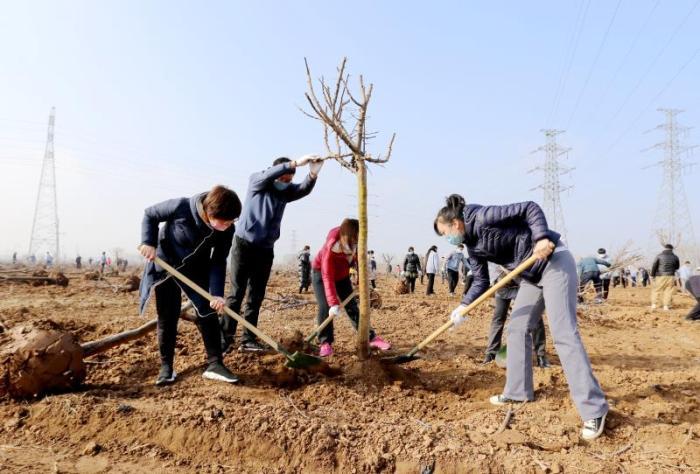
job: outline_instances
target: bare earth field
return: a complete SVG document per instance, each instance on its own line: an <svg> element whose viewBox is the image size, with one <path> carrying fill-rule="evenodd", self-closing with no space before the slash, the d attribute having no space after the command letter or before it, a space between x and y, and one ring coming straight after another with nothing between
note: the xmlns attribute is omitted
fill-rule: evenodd
<svg viewBox="0 0 700 474"><path fill-rule="evenodd" d="M448 332L425 351L423 359L396 368L371 361L363 365L354 358L353 331L345 318L336 323L336 353L329 362L339 373L335 376L290 371L278 355L228 354L226 363L243 381L233 386L201 379L204 355L200 337L192 324L181 320L176 365L179 380L170 387L156 388L153 384L159 368L155 334L89 359L88 376L83 390L20 402L4 398L0 404L0 472L124 473L139 472L244 472L255 473L310 472L443 472L582 472L589 473L700 472L700 324L682 320L692 300L676 295L676 308L667 313L650 311L648 289L613 289L608 304L578 310L580 329L597 375L611 402L607 433L591 444L579 440L580 421L568 396L567 385L549 338L548 348L554 367L548 370L536 369L536 400L519 408L508 428L497 434L507 410L491 406L486 399L502 389L506 372L494 365L480 366L491 310L487 304L456 331ZM75 275L66 288L0 283L0 322L6 330L30 320L50 320L85 342L140 325L136 293L118 293ZM392 353L404 352L444 322L457 301L438 283L437 296L425 297L419 284L415 295L394 295L395 280L385 276L378 281L384 307L373 312L373 326L396 347ZM279 339L312 330L315 304L282 310L280 302L266 301L259 327ZM267 296L296 294L296 276L274 275Z"/></svg>

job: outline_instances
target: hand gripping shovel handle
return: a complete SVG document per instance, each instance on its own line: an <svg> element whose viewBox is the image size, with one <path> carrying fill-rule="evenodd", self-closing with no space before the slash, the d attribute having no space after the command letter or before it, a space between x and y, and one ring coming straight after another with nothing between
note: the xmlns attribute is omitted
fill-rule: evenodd
<svg viewBox="0 0 700 474"><path fill-rule="evenodd" d="M305 340L306 343L309 343L333 320L333 315L329 315L319 326L314 329L314 330ZM353 291L345 300L340 303L340 306L343 310L347 304L356 296L356 292Z"/></svg>
<svg viewBox="0 0 700 474"><path fill-rule="evenodd" d="M463 316L467 314L493 295L499 290L504 287L511 281L533 265L539 259L533 255L523 262L517 267L497 283L485 292L464 309L461 314ZM449 319L446 323L437 329L411 350L406 356L411 358L418 352L430 343L441 334L450 329L454 325Z"/></svg>
<svg viewBox="0 0 700 474"><path fill-rule="evenodd" d="M276 351L290 358L291 354L286 350L277 342L262 332L256 327L229 308L225 306L224 311L233 318L256 335ZM204 298L211 302L214 298L206 291L190 279L163 260L156 256L154 262L164 269L173 276L185 284Z"/></svg>

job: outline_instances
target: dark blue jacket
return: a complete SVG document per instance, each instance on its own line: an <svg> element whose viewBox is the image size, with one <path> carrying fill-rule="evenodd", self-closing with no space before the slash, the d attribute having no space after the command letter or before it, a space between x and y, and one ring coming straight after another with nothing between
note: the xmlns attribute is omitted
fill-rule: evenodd
<svg viewBox="0 0 700 474"><path fill-rule="evenodd" d="M234 230L233 226L223 232L214 230L203 221L198 211L198 207L207 193L202 193L189 198L172 199L146 208L142 224L141 239L143 243L157 248L157 255L180 271L215 296L223 296L225 283L226 261L232 242ZM164 270L153 262L148 262L145 267L140 288L140 313L144 312L152 287L168 276ZM178 281L180 286L193 303L201 316L212 313L208 301Z"/></svg>
<svg viewBox="0 0 700 474"><path fill-rule="evenodd" d="M534 243L546 237L557 245L561 235L549 229L544 213L538 204L530 201L500 206L484 206L473 204L466 206L464 212L465 233L464 240L469 256L468 260L473 273L473 283L461 303L468 305L486 291L489 287L488 261L494 262L511 271L532 254ZM538 261L532 268L522 273L522 277L534 283L538 283L547 261Z"/></svg>
<svg viewBox="0 0 700 474"><path fill-rule="evenodd" d="M288 162L271 167L264 171L251 175L245 202L235 235L257 246L265 248L272 248L279 237L282 217L287 203L300 199L308 195L315 186L316 180L309 175L301 184L292 183L285 189L281 191L274 187L275 180L285 174L292 172L292 165Z"/></svg>

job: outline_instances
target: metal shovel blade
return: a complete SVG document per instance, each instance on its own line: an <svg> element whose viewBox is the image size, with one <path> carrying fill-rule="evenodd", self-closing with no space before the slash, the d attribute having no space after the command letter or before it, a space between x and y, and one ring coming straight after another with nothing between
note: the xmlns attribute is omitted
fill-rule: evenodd
<svg viewBox="0 0 700 474"><path fill-rule="evenodd" d="M303 368L312 366L317 365L323 362L322 358L301 352L297 351L292 354L288 356L285 365L290 368Z"/></svg>
<svg viewBox="0 0 700 474"><path fill-rule="evenodd" d="M414 355L408 354L397 355L399 356L388 357L382 358L381 361L386 363L395 364L402 364L410 362L414 360L420 359L420 356L413 354Z"/></svg>

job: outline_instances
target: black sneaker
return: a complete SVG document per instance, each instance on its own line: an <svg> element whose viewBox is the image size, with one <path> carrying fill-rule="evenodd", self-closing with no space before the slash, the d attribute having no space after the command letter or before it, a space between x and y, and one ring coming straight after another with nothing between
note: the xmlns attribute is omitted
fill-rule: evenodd
<svg viewBox="0 0 700 474"><path fill-rule="evenodd" d="M166 364L162 364L158 377L155 383L156 386L161 386L173 383L176 378L176 373L171 366Z"/></svg>
<svg viewBox="0 0 700 474"><path fill-rule="evenodd" d="M496 355L492 353L487 353L484 358L481 364L484 365L486 365L492 363L495 359Z"/></svg>
<svg viewBox="0 0 700 474"><path fill-rule="evenodd" d="M541 368L549 368L552 366L551 365L546 356L537 356L537 366Z"/></svg>
<svg viewBox="0 0 700 474"><path fill-rule="evenodd" d="M245 341L247 342L242 342L239 348L239 352L262 352L266 350L265 346L262 345L256 341Z"/></svg>
<svg viewBox="0 0 700 474"><path fill-rule="evenodd" d="M601 417L589 420L584 423L581 435L584 440L592 440L597 438L601 435L604 430L607 413Z"/></svg>
<svg viewBox="0 0 700 474"><path fill-rule="evenodd" d="M222 362L218 361L209 364L207 368L204 372L202 376L206 379L220 381L228 383L237 383L239 380L239 378L227 369Z"/></svg>

